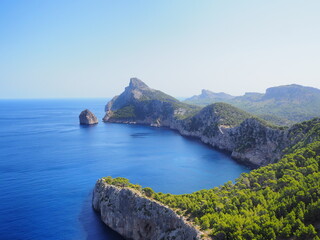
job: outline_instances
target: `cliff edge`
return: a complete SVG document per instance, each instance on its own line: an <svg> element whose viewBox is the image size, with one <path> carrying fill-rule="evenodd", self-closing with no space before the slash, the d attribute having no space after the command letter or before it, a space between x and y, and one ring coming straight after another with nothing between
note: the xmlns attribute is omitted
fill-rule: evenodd
<svg viewBox="0 0 320 240"><path fill-rule="evenodd" d="M177 215L173 210L157 202L142 195L140 192L130 188L124 187L120 187L109 184L103 179L99 179L96 184L93 193L93 201L92 199L93 208L101 214L101 218L104 223L111 228L127 239L140 240L155 240L159 239L192 240L201 239L201 232L196 229L182 217Z"/></svg>

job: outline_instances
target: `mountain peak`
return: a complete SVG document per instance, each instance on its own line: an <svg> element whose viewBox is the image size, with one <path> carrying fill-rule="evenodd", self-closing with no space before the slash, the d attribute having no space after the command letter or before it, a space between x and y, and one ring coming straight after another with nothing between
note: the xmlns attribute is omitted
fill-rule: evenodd
<svg viewBox="0 0 320 240"><path fill-rule="evenodd" d="M209 95L215 94L213 92L205 89L202 89L201 94L202 95L207 96L211 96Z"/></svg>
<svg viewBox="0 0 320 240"><path fill-rule="evenodd" d="M298 85L299 84L289 84L291 85L286 85L275 87L267 88L266 93L263 98L268 99L273 98L279 100L279 99L284 100L297 100L297 98L300 102L302 100L306 102L309 102L314 99L310 97L316 97L318 100L320 97L320 90L316 88Z"/></svg>
<svg viewBox="0 0 320 240"><path fill-rule="evenodd" d="M130 79L129 88L134 89L149 89L149 87L141 80L137 78L132 78Z"/></svg>

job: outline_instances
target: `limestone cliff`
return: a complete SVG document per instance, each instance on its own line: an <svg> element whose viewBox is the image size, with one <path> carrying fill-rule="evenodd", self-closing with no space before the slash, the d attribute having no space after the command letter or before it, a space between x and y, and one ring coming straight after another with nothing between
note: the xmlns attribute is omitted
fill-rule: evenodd
<svg viewBox="0 0 320 240"><path fill-rule="evenodd" d="M297 127L295 125L290 128L278 127L269 124L265 121L226 103L216 103L208 106L202 109L183 103L159 91L151 89L140 80L135 79L131 79L130 84L120 96L115 98L106 105L107 112L104 121L112 122L145 124L153 126L158 126L168 127L178 131L183 135L199 138L203 142L216 148L230 152L232 157L248 165L260 166L275 162L281 158L285 152L285 149L292 146L302 139L303 135L296 131Z"/></svg>
<svg viewBox="0 0 320 240"><path fill-rule="evenodd" d="M140 240L156 240L161 239L190 240L201 239L201 233L196 229L182 217L177 215L173 210L155 201L145 197L139 192L129 188L123 188L108 184L103 179L99 179L96 184L93 193L93 208L101 214L101 218L104 223L111 228L127 239Z"/></svg>
<svg viewBox="0 0 320 240"><path fill-rule="evenodd" d="M156 126L160 126L169 125L171 121L184 117L186 115L190 115L201 108L179 102L178 100L160 91L149 88L147 85L137 78L131 78L129 85L122 94L113 98L106 106L106 114L102 121L115 122L122 122L146 124Z"/></svg>

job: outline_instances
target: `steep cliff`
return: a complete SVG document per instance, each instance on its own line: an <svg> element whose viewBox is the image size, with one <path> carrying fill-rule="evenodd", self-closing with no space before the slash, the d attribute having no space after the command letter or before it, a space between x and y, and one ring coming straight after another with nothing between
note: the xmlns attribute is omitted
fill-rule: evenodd
<svg viewBox="0 0 320 240"><path fill-rule="evenodd" d="M159 91L151 89L140 80L135 79L131 79L129 87L126 88L125 92L108 103L106 107L107 111L104 121L112 122L145 124L153 126L164 126L179 131L181 135L199 138L203 142L216 148L230 152L232 157L248 165L261 166L278 161L285 154L285 149L289 148L301 140L305 136L300 132L306 132L308 124L316 124L319 119L310 122L301 128L294 125L290 128L278 127L258 118L251 114L237 108L226 103L216 103L201 109L195 107L181 102Z"/></svg>
<svg viewBox="0 0 320 240"><path fill-rule="evenodd" d="M163 239L190 240L201 239L201 233L196 229L182 217L177 215L174 211L160 203L145 197L140 192L130 188L124 187L119 187L109 184L103 179L99 179L95 186L93 194L93 206L96 211L100 212L102 221L108 226L126 238L136 240L157 240Z"/></svg>
<svg viewBox="0 0 320 240"><path fill-rule="evenodd" d="M178 100L160 91L149 88L147 85L137 78L131 78L129 85L122 94L113 98L106 106L106 114L102 121L115 122L122 122L146 124L156 126L169 126L174 119L180 119L193 114L201 108L179 102Z"/></svg>

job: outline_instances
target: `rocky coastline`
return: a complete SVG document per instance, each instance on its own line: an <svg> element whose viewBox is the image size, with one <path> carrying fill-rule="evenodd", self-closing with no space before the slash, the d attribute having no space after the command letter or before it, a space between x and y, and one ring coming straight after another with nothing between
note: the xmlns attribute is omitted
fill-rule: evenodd
<svg viewBox="0 0 320 240"><path fill-rule="evenodd" d="M254 118L245 120L240 126L233 127L225 126L220 126L213 135L207 135L204 129L192 130L188 127L186 121L174 119L162 121L158 120L156 123L153 119L130 121L119 120L110 118L104 122L120 123L145 125L155 127L165 127L176 131L183 136L195 138L208 145L216 149L221 150L230 154L232 158L246 165L253 167L257 167L266 165L275 162L280 159L283 154L283 151L288 144L288 130L275 129L265 126L255 119ZM204 124L205 127L208 124Z"/></svg>
<svg viewBox="0 0 320 240"><path fill-rule="evenodd" d="M99 179L96 184L93 193L92 205L94 209L100 213L102 221L111 228L127 239L140 240L158 240L162 239L189 240L203 239L200 235L204 235L183 217L176 214L173 210L166 206L142 195L139 191L126 187L119 187L106 183L103 179Z"/></svg>
<svg viewBox="0 0 320 240"><path fill-rule="evenodd" d="M215 148L229 153L231 157L245 165L256 167L264 166L278 161L284 154L288 153L288 149L295 149L301 141L305 144L313 142L316 137L316 132L307 133L314 126L320 124L320 118L316 118L307 122L298 123L290 127L277 127L250 114L225 103L216 103L201 109L183 103L159 91L151 89L141 81L135 78L130 80L130 84L121 95L114 97L106 106L106 114L102 121L106 122L147 125L154 127L165 127L177 131L183 136L195 138ZM151 199L147 198L137 191L127 188L121 188L108 184L101 179L96 184L93 195L93 206L96 211L100 212L102 221L108 226L126 238L131 239L201 239L203 234L169 208Z"/></svg>
<svg viewBox="0 0 320 240"><path fill-rule="evenodd" d="M202 109L194 109L192 105L184 104L173 98L159 91L151 89L139 79L133 78L128 86L122 94L113 98L106 106L106 112L103 122L123 123L147 125L155 127L166 127L178 131L181 135L196 138L203 142L217 149L228 152L232 158L246 165L254 167L264 166L268 164L276 162L286 153L285 149L289 148L301 140L302 135L297 132L295 125L289 128L273 126L264 121L250 114L225 103L216 103L208 106ZM124 110L130 107L130 114Z"/></svg>

